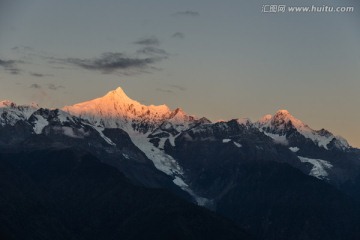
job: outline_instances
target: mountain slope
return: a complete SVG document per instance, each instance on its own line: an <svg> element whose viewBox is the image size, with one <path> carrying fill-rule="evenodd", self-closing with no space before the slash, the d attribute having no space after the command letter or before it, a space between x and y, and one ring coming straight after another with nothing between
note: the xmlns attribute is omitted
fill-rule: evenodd
<svg viewBox="0 0 360 240"><path fill-rule="evenodd" d="M273 140L262 133L250 123L245 124L241 121L234 121L224 122L199 126L181 134L175 141L175 146L167 144L166 149L179 163L183 167L191 188L201 196L211 200L210 207L217 212L233 219L261 239L277 240L282 239L319 239L358 239L360 232L358 226L360 220L359 215L359 206L356 201L326 182L304 174L311 170L313 166L302 163L298 157L283 144L274 144Z"/></svg>
<svg viewBox="0 0 360 240"><path fill-rule="evenodd" d="M284 164L274 162L260 163L248 162L237 169L236 178L236 183L231 188L218 202L217 212L221 213L235 220L248 230L263 239L285 240L289 239L296 240L320 240L325 239L344 240L359 239L360 235L360 230L359 205L353 200L345 194L320 180L304 175L299 171Z"/></svg>
<svg viewBox="0 0 360 240"><path fill-rule="evenodd" d="M206 201L194 193L185 182L182 169L174 159L163 151L162 147L154 147L148 138L152 133L161 132L165 132L168 138L173 139L181 132L209 120L202 119L198 119L185 113L179 108L172 111L165 105L157 106L151 105L149 106L143 105L136 101L129 98L120 87L115 90L108 92L105 96L92 100L86 102L64 107L63 110L66 112L86 120L93 125L102 128L120 128L126 131L129 135L131 139L138 148L145 153L148 158L153 161L156 168L173 178L173 182L191 195L200 203Z"/></svg>
<svg viewBox="0 0 360 240"><path fill-rule="evenodd" d="M171 110L165 106L145 106L129 98L119 87L103 97L57 110L21 108L10 102L4 102L0 110L6 114L0 115L0 147L27 151L73 147L88 152L108 165L114 166L134 183L141 186L164 188L190 201L195 199L197 203L233 219L261 239L277 240L282 239L349 239L359 237L359 207L360 151L349 146L345 139L335 136L327 130L314 130L285 110L279 110L274 116L268 115L254 123L247 119L238 119L213 123L206 119L190 116L180 109ZM139 222L142 215L147 211L142 212L129 219L130 223Z"/></svg>
<svg viewBox="0 0 360 240"><path fill-rule="evenodd" d="M165 105L159 106L145 106L129 98L122 89L118 88L101 98L63 108L68 112L87 119L90 123L104 127L108 126L121 128L128 132L132 140L139 149L144 152L159 170L174 178L174 183L198 199L199 203L207 200L198 195L189 185L190 181L187 177L183 166L176 157L168 150L176 145L176 139L187 132L201 131L202 127L210 129L217 129L217 125L226 127L218 131L223 135L223 139L231 139L231 133L226 131L227 124L214 124L205 118L197 118L189 116L180 109L170 110ZM256 128L261 132L256 134L255 138L262 135L260 144L270 144L266 137L271 138L274 144L286 146L293 154L287 152L287 155L297 156L297 161L293 160L290 164L307 174L332 183L337 186L355 177L359 168L360 158L342 137L336 136L324 129L314 130L304 123L290 114L287 110L279 110L274 116L268 115L254 123L247 119L237 119L238 124L245 125L249 128ZM215 132L210 132L207 137L213 139ZM287 161L282 156L275 157ZM167 147L169 143L171 147Z"/></svg>
<svg viewBox="0 0 360 240"><path fill-rule="evenodd" d="M70 147L82 149L87 151L97 157L103 162L115 167L119 170L134 183L140 185L153 188L166 188L175 193L187 199L192 198L173 183L173 179L155 168L153 162L146 157L147 156L135 146L126 132L120 129L105 129L91 124L86 120L78 118L60 110L38 109L33 111L31 115L25 117L18 107L14 109L10 107L1 110L8 113L16 111L16 116L24 116L14 121L13 125L9 124L0 127L0 149L14 149L18 151L39 150L50 148L59 149Z"/></svg>
<svg viewBox="0 0 360 240"><path fill-rule="evenodd" d="M0 205L0 236L4 239L72 239L76 240L85 239L227 239L251 239L250 236L233 223L206 210L186 202L163 190L149 189L133 185L121 174L114 168L104 164L88 153L73 149L53 150L50 149L32 152L1 152L0 157Z"/></svg>

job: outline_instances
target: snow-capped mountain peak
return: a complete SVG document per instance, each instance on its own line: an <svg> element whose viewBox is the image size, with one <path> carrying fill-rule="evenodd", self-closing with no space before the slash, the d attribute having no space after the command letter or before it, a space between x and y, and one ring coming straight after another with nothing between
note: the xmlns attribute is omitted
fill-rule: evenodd
<svg viewBox="0 0 360 240"><path fill-rule="evenodd" d="M333 141L335 146L340 149L345 149L350 147L348 143L344 139L340 137L336 137L331 133L324 129L318 130L314 130L306 124L300 120L291 115L289 111L285 110L278 110L274 116L270 115L266 115L256 122L255 125L268 136L274 137L278 138L283 136L284 137L289 138L289 136L295 132L299 133L306 138L311 140L317 145L326 149L328 149L328 145Z"/></svg>
<svg viewBox="0 0 360 240"><path fill-rule="evenodd" d="M0 101L0 125L4 126L5 125L10 124L8 125L14 126L18 121L23 120L27 120L39 107L32 104L33 105L18 105L15 103L9 100L2 100L4 101Z"/></svg>
<svg viewBox="0 0 360 240"><path fill-rule="evenodd" d="M252 123L250 119L248 118L240 118L236 120L238 124L248 126L248 125L252 125Z"/></svg>
<svg viewBox="0 0 360 240"><path fill-rule="evenodd" d="M15 107L16 105L15 103L9 100L2 100L4 101L0 101L0 108L9 107Z"/></svg>
<svg viewBox="0 0 360 240"><path fill-rule="evenodd" d="M164 121L168 121L175 125L186 124L195 120L195 117L187 115L182 109L178 108L172 111L167 105L144 105L139 102L132 99L126 95L122 88L119 87L112 91L108 92L105 96L92 100L70 106L65 106L62 110L66 111L73 115L87 119L92 123L108 128L121 128L130 129L141 132L146 133L155 129L161 125Z"/></svg>
<svg viewBox="0 0 360 240"><path fill-rule="evenodd" d="M90 122L110 128L125 127L126 123L140 122L149 124L168 118L171 114L171 110L165 105L153 106L155 105L146 106L128 97L122 89L119 87L112 91L108 92L105 96L71 106L65 106L62 110L74 115L82 117L90 120Z"/></svg>
<svg viewBox="0 0 360 240"><path fill-rule="evenodd" d="M311 131L313 130L307 126L309 125L307 125L300 120L296 118L287 110L278 110L273 116L268 114L259 119L256 124L262 129L267 129L272 131L276 131L278 133L284 133L292 129L296 129L301 131L304 132Z"/></svg>
<svg viewBox="0 0 360 240"><path fill-rule="evenodd" d="M272 116L273 115L268 114L266 115L265 115L261 118L258 120L258 123L264 124L271 120Z"/></svg>
<svg viewBox="0 0 360 240"><path fill-rule="evenodd" d="M111 103L115 104L119 104L127 106L129 106L136 111L140 113L144 111L144 109L149 110L157 115L167 114L171 111L170 110L165 104L156 106L154 105L147 106L143 105L137 101L134 100L127 96L127 95L120 86L114 90L109 92L103 97L101 98L105 104L111 104Z"/></svg>
<svg viewBox="0 0 360 240"><path fill-rule="evenodd" d="M291 115L289 111L285 110L280 110L275 113L275 114L271 119L271 125L275 125L276 126L285 128L288 127L293 127L297 129L301 128L305 129L309 127L308 126L298 119Z"/></svg>

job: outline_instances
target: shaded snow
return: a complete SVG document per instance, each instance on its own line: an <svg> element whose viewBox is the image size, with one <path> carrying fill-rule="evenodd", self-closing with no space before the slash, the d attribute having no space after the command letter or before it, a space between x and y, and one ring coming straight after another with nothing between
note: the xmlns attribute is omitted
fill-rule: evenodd
<svg viewBox="0 0 360 240"><path fill-rule="evenodd" d="M299 151L300 149L297 147L289 147L289 151L290 150L295 153Z"/></svg>
<svg viewBox="0 0 360 240"><path fill-rule="evenodd" d="M73 120L73 116L68 113L61 110L59 110L57 117L60 122L60 123L73 122L74 122Z"/></svg>
<svg viewBox="0 0 360 240"><path fill-rule="evenodd" d="M176 176L174 180L173 181L175 184L181 187L188 187L188 186L182 179L177 176Z"/></svg>
<svg viewBox="0 0 360 240"><path fill-rule="evenodd" d="M97 131L100 135L107 143L111 145L116 146L116 144L112 142L112 140L104 135L103 132L104 128L99 126L95 126L90 124L85 124L91 127Z"/></svg>
<svg viewBox="0 0 360 240"><path fill-rule="evenodd" d="M274 134L270 133L264 132L264 134L272 138L274 142L280 144L284 145L288 145L288 141L285 135Z"/></svg>
<svg viewBox="0 0 360 240"><path fill-rule="evenodd" d="M84 137L75 133L73 128L64 126L60 128L62 129L64 135L65 135L72 138L82 138Z"/></svg>
<svg viewBox="0 0 360 240"><path fill-rule="evenodd" d="M190 188L183 180L184 172L181 167L174 158L164 152L162 149L154 147L152 143L148 139L145 135L138 132L129 130L128 133L130 137L133 142L154 164L157 169L165 173L170 176L173 176L174 178L173 182L183 190L187 192L194 197L198 204L201 205L207 204L210 200L206 199L207 198L202 198L195 194Z"/></svg>
<svg viewBox="0 0 360 240"><path fill-rule="evenodd" d="M174 148L175 146L175 138L179 136L181 133L177 134L176 136L170 135L169 139L168 137L170 143Z"/></svg>
<svg viewBox="0 0 360 240"><path fill-rule="evenodd" d="M333 166L327 161L319 159L314 159L303 157L298 156L301 162L305 163L309 163L313 165L313 167L310 172L309 175L316 177L316 178L323 179L328 176L328 172L325 170L332 168Z"/></svg>
<svg viewBox="0 0 360 240"><path fill-rule="evenodd" d="M70 137L74 138L78 138L77 137L74 132L72 128L70 127L63 126L65 127L61 127L63 134Z"/></svg>
<svg viewBox="0 0 360 240"><path fill-rule="evenodd" d="M169 175L178 174L183 174L182 170L175 160L170 156L160 149L155 147L154 146L145 135L134 131L129 130L128 133L130 137L133 142L140 150L144 152L149 159L152 160L156 168L165 173Z"/></svg>
<svg viewBox="0 0 360 240"><path fill-rule="evenodd" d="M158 148L162 150L164 149L166 140L168 138L160 138L160 139L159 143Z"/></svg>
<svg viewBox="0 0 360 240"><path fill-rule="evenodd" d="M235 142L233 142L236 147L241 148L243 146L239 143Z"/></svg>
<svg viewBox="0 0 360 240"><path fill-rule="evenodd" d="M44 118L40 115L38 115L36 116L37 120L34 125L33 129L36 134L41 134L43 129L50 123Z"/></svg>
<svg viewBox="0 0 360 240"><path fill-rule="evenodd" d="M5 125L9 125L14 126L18 121L23 120L28 120L33 113L38 109L32 106L18 106L14 103L9 101L1 101L0 104L0 125L4 126Z"/></svg>
<svg viewBox="0 0 360 240"><path fill-rule="evenodd" d="M198 204L198 205L202 206L206 206L211 205L213 204L211 200L197 196L188 186L182 179L177 176L176 176L173 182L184 190L188 192L189 194L193 196Z"/></svg>

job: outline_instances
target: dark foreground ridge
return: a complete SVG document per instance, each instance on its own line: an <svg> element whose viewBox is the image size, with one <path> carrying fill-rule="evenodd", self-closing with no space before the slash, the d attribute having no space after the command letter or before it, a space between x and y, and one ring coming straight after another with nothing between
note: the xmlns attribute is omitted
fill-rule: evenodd
<svg viewBox="0 0 360 240"><path fill-rule="evenodd" d="M77 240L84 239L215 239L253 239L235 224L203 208L198 207L179 198L165 190L157 189L150 189L134 185L120 173L117 169L101 163L92 155L73 149L49 150L15 153L1 153L0 158L0 238L5 240L24 239L44 240L69 239Z"/></svg>

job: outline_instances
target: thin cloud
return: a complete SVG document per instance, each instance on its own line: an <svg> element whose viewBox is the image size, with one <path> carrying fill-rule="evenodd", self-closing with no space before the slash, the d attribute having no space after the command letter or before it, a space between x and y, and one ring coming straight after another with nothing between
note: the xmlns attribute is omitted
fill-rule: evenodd
<svg viewBox="0 0 360 240"><path fill-rule="evenodd" d="M196 11L186 10L188 11L179 11L174 14L176 16L185 16L192 17L196 17L200 16L200 13Z"/></svg>
<svg viewBox="0 0 360 240"><path fill-rule="evenodd" d="M29 88L38 89L42 89L42 86L38 84L34 83L35 84L31 84Z"/></svg>
<svg viewBox="0 0 360 240"><path fill-rule="evenodd" d="M183 39L185 38L185 34L181 32L177 32L173 34L172 37L172 38Z"/></svg>
<svg viewBox="0 0 360 240"><path fill-rule="evenodd" d="M158 56L167 57L169 54L163 49L158 48L150 46L146 47L145 47L138 50L137 51L138 54L142 54L152 56L156 55Z"/></svg>
<svg viewBox="0 0 360 240"><path fill-rule="evenodd" d="M32 72L32 73L29 74L32 76L42 78L42 77L51 76L55 76L51 74L45 74Z"/></svg>
<svg viewBox="0 0 360 240"><path fill-rule="evenodd" d="M25 59L30 61L34 59L34 58L39 59L44 59L46 60L51 57L51 54L50 54L45 51L40 51L28 46L16 46L11 49L16 53L16 54L21 56L21 59Z"/></svg>
<svg viewBox="0 0 360 240"><path fill-rule="evenodd" d="M56 62L64 63L69 64L83 68L89 70L100 71L104 74L110 74L116 72L128 75L135 73L143 72L146 69L151 67L151 65L162 60L162 57L153 57L141 58L129 57L122 53L113 53L103 53L100 57L96 58L86 59L77 58L57 59ZM130 71L136 71L134 72L128 72Z"/></svg>
<svg viewBox="0 0 360 240"><path fill-rule="evenodd" d="M158 88L155 90L160 92L172 94L174 93L174 91L167 89Z"/></svg>
<svg viewBox="0 0 360 240"><path fill-rule="evenodd" d="M151 36L153 37L143 38L139 40L134 42L134 44L149 46L158 46L160 45L160 41L155 36Z"/></svg>
<svg viewBox="0 0 360 240"><path fill-rule="evenodd" d="M186 91L188 89L184 87L179 85L173 85L175 84L171 85L168 85L171 87L178 90L182 91Z"/></svg>
<svg viewBox="0 0 360 240"><path fill-rule="evenodd" d="M20 50L33 51L34 49L32 47L26 46L16 46L10 49L15 50L17 50L15 51Z"/></svg>
<svg viewBox="0 0 360 240"><path fill-rule="evenodd" d="M22 61L14 60L6 60L0 59L0 65L5 71L10 73L11 74L15 75L20 73L22 71L18 68L17 64L19 63L22 63Z"/></svg>
<svg viewBox="0 0 360 240"><path fill-rule="evenodd" d="M157 63L167 58L169 55L166 51L155 46L159 44L159 40L154 37L141 39L135 43L139 44L143 47L133 54L128 55L120 52L110 52L104 53L99 56L92 58L82 58L78 57L68 58L63 58L53 55L48 54L45 52L37 51L30 47L25 47L17 46L12 48L12 50L17 51L18 54L22 54L28 56L30 60L34 59L39 59L45 61L53 67L51 68L62 69L68 68L77 69L79 68L88 70L101 72L103 74L113 74L127 76L143 73L150 73L156 70L160 70L154 65ZM17 61L8 61L0 60L0 69L2 65L7 71L11 71L15 74L21 71L16 66ZM29 76L41 78L48 76L55 76L36 72L28 72Z"/></svg>
<svg viewBox="0 0 360 240"><path fill-rule="evenodd" d="M47 85L48 89L53 90L59 90L57 89L66 88L64 86L52 84L49 84Z"/></svg>
<svg viewBox="0 0 360 240"><path fill-rule="evenodd" d="M31 76L38 77L44 77L45 75L44 74L36 73L30 73Z"/></svg>
<svg viewBox="0 0 360 240"><path fill-rule="evenodd" d="M46 88L50 90L55 90L53 91L60 89L65 88L64 86L60 85L56 85L52 83L45 85L47 87L44 87L44 85L36 84L38 83L34 83L30 85L29 88L38 89L44 89Z"/></svg>

